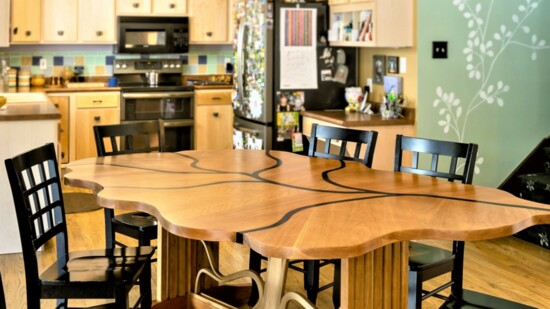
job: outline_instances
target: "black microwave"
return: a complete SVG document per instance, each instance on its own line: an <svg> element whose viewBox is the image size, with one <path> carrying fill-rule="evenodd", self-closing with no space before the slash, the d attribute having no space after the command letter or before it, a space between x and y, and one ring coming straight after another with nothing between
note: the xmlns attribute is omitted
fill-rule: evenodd
<svg viewBox="0 0 550 309"><path fill-rule="evenodd" d="M121 16L117 18L118 36L118 41L115 47L115 53L124 54L130 53L135 54L164 54L187 53L189 48L189 22L188 17L162 17L128 16Z"/></svg>

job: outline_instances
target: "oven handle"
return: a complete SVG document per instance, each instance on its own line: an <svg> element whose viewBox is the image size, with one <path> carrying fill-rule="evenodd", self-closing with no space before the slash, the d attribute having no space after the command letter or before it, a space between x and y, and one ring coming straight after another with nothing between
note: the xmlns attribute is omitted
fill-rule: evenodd
<svg viewBox="0 0 550 309"><path fill-rule="evenodd" d="M260 132L255 130L246 128L241 126L237 123L235 123L234 126L235 129L242 132L250 134L254 136L259 136L260 134Z"/></svg>
<svg viewBox="0 0 550 309"><path fill-rule="evenodd" d="M191 98L194 96L194 92L165 92L163 93L122 93L122 98L129 99L150 99L148 98L154 99L161 98L159 99L170 98Z"/></svg>
<svg viewBox="0 0 550 309"><path fill-rule="evenodd" d="M164 127L170 128L181 127L190 127L194 126L194 120L192 119L187 119L183 120L161 120L161 125Z"/></svg>

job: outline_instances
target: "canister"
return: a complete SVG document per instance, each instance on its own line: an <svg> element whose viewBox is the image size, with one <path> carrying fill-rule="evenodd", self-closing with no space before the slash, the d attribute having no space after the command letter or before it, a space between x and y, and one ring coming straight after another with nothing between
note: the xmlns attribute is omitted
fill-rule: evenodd
<svg viewBox="0 0 550 309"><path fill-rule="evenodd" d="M14 68L10 68L8 71L8 87L17 87L17 70Z"/></svg>
<svg viewBox="0 0 550 309"><path fill-rule="evenodd" d="M21 87L29 87L30 85L30 71L27 69L21 69L19 73L19 77L18 86Z"/></svg>

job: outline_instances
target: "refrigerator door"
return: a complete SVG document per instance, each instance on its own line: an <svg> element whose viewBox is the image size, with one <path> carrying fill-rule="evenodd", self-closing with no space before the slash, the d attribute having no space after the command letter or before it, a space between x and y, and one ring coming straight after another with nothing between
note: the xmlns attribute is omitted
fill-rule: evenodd
<svg viewBox="0 0 550 309"><path fill-rule="evenodd" d="M271 149L272 127L260 124L246 120L241 118L235 117L234 124L233 133L233 149Z"/></svg>
<svg viewBox="0 0 550 309"><path fill-rule="evenodd" d="M272 75L271 68L273 44L273 16L273 4L263 0L256 0L250 1L238 0L236 6L236 25L237 33L235 51L235 85L236 95L233 102L234 115L264 124L272 124Z"/></svg>

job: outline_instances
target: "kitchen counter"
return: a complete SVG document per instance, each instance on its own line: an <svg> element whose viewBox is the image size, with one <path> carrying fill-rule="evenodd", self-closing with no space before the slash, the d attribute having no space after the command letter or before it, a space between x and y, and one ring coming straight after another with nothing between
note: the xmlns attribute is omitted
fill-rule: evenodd
<svg viewBox="0 0 550 309"><path fill-rule="evenodd" d="M52 104L49 101L45 95L36 93L0 93L0 96L4 96L8 98L8 103L0 109L0 121L16 121L39 120L60 119L60 114L56 107Z"/></svg>
<svg viewBox="0 0 550 309"><path fill-rule="evenodd" d="M340 126L349 128L371 126L383 126L406 125L414 125L415 121L415 109L405 108L403 110L403 117L396 119L383 119L380 114L369 115L358 112L348 112L344 110L333 110L311 111L302 111L302 116L316 119Z"/></svg>

